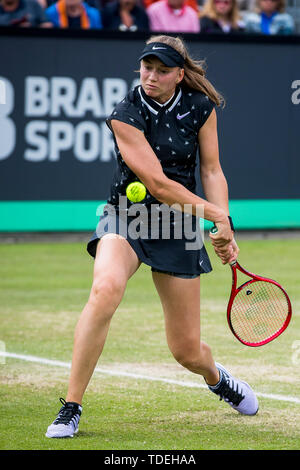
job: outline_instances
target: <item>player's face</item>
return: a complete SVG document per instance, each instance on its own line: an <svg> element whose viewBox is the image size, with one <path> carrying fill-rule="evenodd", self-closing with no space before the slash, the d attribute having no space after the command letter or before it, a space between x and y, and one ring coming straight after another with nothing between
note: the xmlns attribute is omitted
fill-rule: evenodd
<svg viewBox="0 0 300 470"><path fill-rule="evenodd" d="M141 61L140 76L141 85L147 95L148 96L162 104L172 97L175 91L177 85L182 79L184 74L184 70L178 67L167 67L157 58L151 58Z"/></svg>

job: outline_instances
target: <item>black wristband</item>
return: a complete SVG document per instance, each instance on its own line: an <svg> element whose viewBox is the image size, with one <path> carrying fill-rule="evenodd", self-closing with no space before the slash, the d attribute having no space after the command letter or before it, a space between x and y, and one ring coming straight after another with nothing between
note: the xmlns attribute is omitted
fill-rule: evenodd
<svg viewBox="0 0 300 470"><path fill-rule="evenodd" d="M235 231L234 226L232 220L232 219L229 215L228 217L230 225L232 231Z"/></svg>

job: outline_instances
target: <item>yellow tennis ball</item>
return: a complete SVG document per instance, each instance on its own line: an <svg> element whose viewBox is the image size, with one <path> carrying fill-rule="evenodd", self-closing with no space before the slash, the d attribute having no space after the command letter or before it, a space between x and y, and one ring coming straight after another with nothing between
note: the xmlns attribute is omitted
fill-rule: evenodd
<svg viewBox="0 0 300 470"><path fill-rule="evenodd" d="M146 187L140 182L135 182L131 183L127 186L126 191L126 195L128 199L132 202L141 202L146 196Z"/></svg>

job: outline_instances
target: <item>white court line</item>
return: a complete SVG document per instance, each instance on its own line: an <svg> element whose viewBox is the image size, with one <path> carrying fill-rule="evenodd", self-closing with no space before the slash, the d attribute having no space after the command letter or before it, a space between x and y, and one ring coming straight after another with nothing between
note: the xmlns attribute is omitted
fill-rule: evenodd
<svg viewBox="0 0 300 470"><path fill-rule="evenodd" d="M151 376L139 374L120 371L112 371L96 367L94 372L108 375L120 377L125 377L129 378L142 380L155 381L191 388L202 388L207 389L206 385L188 381L180 381L173 379L155 376ZM23 355L4 351L0 351L0 356L3 356L16 359L47 365L71 369L71 363L48 359L29 355ZM266 398L268 399L293 403L300 404L300 399L296 397L283 395L271 394L255 392L258 397Z"/></svg>

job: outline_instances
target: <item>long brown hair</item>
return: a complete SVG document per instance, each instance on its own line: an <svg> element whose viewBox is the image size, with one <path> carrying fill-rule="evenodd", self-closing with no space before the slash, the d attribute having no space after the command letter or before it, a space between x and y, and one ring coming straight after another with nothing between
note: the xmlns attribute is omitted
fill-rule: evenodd
<svg viewBox="0 0 300 470"><path fill-rule="evenodd" d="M215 8L215 4L214 0L206 0L206 1L201 11L201 13L200 18L204 16L208 17L218 22L219 16ZM238 28L238 23L241 18L240 15L239 10L239 6L237 0L231 0L231 9L228 13L228 19L230 22L232 27L234 28Z"/></svg>
<svg viewBox="0 0 300 470"><path fill-rule="evenodd" d="M181 38L164 35L156 35L151 37L146 43L148 44L154 42L162 42L172 47L180 54L184 57L184 77L181 83L182 88L187 90L190 89L200 91L206 95L218 106L225 106L225 101L221 94L218 92L205 76L206 70L205 72L206 65L204 60L199 61L195 60L190 56L186 46Z"/></svg>

